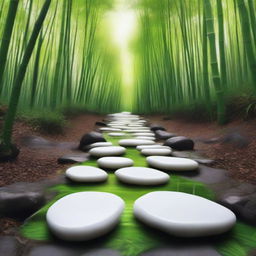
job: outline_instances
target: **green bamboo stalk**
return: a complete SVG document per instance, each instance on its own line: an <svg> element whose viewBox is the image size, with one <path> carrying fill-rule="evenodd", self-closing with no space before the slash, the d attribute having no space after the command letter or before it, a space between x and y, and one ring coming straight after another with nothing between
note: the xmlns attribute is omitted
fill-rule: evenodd
<svg viewBox="0 0 256 256"><path fill-rule="evenodd" d="M44 21L48 12L52 0L45 0L44 4L36 21L31 35L24 53L23 58L21 63L13 86L11 98L10 99L8 111L5 118L1 140L3 145L6 150L11 150L11 144L12 130L19 100L22 85L30 59L34 49L36 42Z"/></svg>
<svg viewBox="0 0 256 256"><path fill-rule="evenodd" d="M15 19L17 12L19 1L20 0L10 0L9 8L5 24L4 33L3 31L3 36L0 49L0 95L2 90L3 84L2 85L3 77L3 76L7 60L8 53L11 39L14 25Z"/></svg>
<svg viewBox="0 0 256 256"><path fill-rule="evenodd" d="M212 73L212 77L215 89L216 96L217 102L217 115L218 123L223 125L226 121L226 114L224 98L224 93L219 72L218 65L215 40L214 24L214 20L213 16L211 3L210 0L204 0L205 15L207 28L207 32L209 43L211 62Z"/></svg>

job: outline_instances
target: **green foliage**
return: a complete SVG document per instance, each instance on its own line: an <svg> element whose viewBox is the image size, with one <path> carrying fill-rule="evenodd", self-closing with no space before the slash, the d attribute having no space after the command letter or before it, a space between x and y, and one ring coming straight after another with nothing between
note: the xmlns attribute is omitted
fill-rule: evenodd
<svg viewBox="0 0 256 256"><path fill-rule="evenodd" d="M19 119L28 123L41 132L48 134L58 134L62 133L67 124L67 122L65 119L64 115L59 112L55 111L56 112L50 111L27 111L25 112L24 112L19 115Z"/></svg>

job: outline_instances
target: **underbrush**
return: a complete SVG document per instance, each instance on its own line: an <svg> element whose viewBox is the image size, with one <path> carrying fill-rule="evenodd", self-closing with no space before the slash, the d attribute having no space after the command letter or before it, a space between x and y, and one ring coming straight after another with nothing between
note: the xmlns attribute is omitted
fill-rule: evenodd
<svg viewBox="0 0 256 256"><path fill-rule="evenodd" d="M65 117L62 113L55 111L27 111L18 114L18 119L19 119L26 122L36 129L43 133L50 134L56 134L63 133L65 126L66 128L67 122L65 118Z"/></svg>

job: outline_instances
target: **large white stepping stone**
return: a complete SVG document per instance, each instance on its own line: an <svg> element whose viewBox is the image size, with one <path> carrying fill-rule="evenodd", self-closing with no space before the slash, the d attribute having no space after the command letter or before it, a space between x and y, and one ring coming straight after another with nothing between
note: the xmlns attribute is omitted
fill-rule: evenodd
<svg viewBox="0 0 256 256"><path fill-rule="evenodd" d="M124 133L120 133L114 132L116 133L109 133L108 135L112 137L121 137L127 135Z"/></svg>
<svg viewBox="0 0 256 256"><path fill-rule="evenodd" d="M133 139L124 139L119 141L119 145L124 146L135 147L141 145L150 145L155 144L155 142L151 140L147 140Z"/></svg>
<svg viewBox="0 0 256 256"><path fill-rule="evenodd" d="M137 146L136 149L140 150L140 151L144 149L171 149L170 147L161 145L159 144L155 144L153 145L145 145Z"/></svg>
<svg viewBox="0 0 256 256"><path fill-rule="evenodd" d="M143 167L129 167L127 168L123 168L116 171L115 174L119 180L125 183L139 185L158 185L163 184L169 181L169 175L161 171L155 169Z"/></svg>
<svg viewBox="0 0 256 256"><path fill-rule="evenodd" d="M142 149L141 152L143 155L148 156L166 156L170 155L172 151L171 149L159 148L151 148L146 149Z"/></svg>
<svg viewBox="0 0 256 256"><path fill-rule="evenodd" d="M111 193L99 192L80 192L67 195L56 202L47 210L46 219L49 227L56 236L64 240L73 241L81 241L93 239L101 236L112 230L118 223L121 215L124 209L124 201L119 197Z"/></svg>
<svg viewBox="0 0 256 256"><path fill-rule="evenodd" d="M192 237L216 235L223 233L231 229L236 222L236 218L233 212L226 208L216 203L201 197L189 194L179 192L161 191L156 192L152 192L145 195L136 200L134 204L134 215L141 221L150 226L166 232L172 235L184 237Z"/></svg>
<svg viewBox="0 0 256 256"><path fill-rule="evenodd" d="M103 147L112 146L114 145L110 142L98 142L88 145L88 147L89 149L97 147Z"/></svg>
<svg viewBox="0 0 256 256"><path fill-rule="evenodd" d="M151 166L155 168L157 168L169 171L190 171L195 170L197 169L199 165L196 161L189 159L173 157L161 156L150 156L148 157L147 158L147 163Z"/></svg>
<svg viewBox="0 0 256 256"><path fill-rule="evenodd" d="M126 151L127 150L123 147L117 146L109 146L107 147L100 147L94 148L89 151L89 154L95 157L112 156L116 156L123 155Z"/></svg>
<svg viewBox="0 0 256 256"><path fill-rule="evenodd" d="M118 131L116 132L121 131L123 131L121 129L117 128L106 127L102 127L101 129L100 127L100 131L107 132L113 132Z"/></svg>
<svg viewBox="0 0 256 256"><path fill-rule="evenodd" d="M66 177L67 177L73 181L78 182L103 182L106 180L107 180L108 175L105 171L95 167L89 166L84 166L80 165L82 166L75 166L70 168L66 170Z"/></svg>
<svg viewBox="0 0 256 256"><path fill-rule="evenodd" d="M136 139L145 140L156 140L156 138L152 136L136 136Z"/></svg>
<svg viewBox="0 0 256 256"><path fill-rule="evenodd" d="M108 169L118 169L120 168L133 166L134 163L132 159L127 158L123 157L103 157L99 159L98 158L97 162L100 167Z"/></svg>

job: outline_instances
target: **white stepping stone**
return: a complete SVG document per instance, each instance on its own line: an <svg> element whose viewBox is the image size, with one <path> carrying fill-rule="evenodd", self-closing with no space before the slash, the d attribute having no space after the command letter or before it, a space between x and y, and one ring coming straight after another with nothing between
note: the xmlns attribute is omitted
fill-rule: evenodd
<svg viewBox="0 0 256 256"><path fill-rule="evenodd" d="M152 227L159 229L172 235L183 237L192 237L216 235L223 233L231 229L236 222L236 218L233 212L226 208L216 203L201 197L189 194L179 192L161 191L156 192L152 192L145 195L136 200L134 204L134 214L139 220Z"/></svg>
<svg viewBox="0 0 256 256"><path fill-rule="evenodd" d="M113 132L118 131L116 132L121 131L123 131L121 129L117 128L106 127L102 127L101 129L100 127L100 131L107 132Z"/></svg>
<svg viewBox="0 0 256 256"><path fill-rule="evenodd" d="M189 171L196 170L199 166L199 165L196 161L189 159L173 157L161 156L150 156L148 157L147 158L147 163L151 166L155 168L157 168L169 171Z"/></svg>
<svg viewBox="0 0 256 256"><path fill-rule="evenodd" d="M158 185L166 183L169 181L169 175L161 171L155 169L143 167L130 167L126 168L123 168L116 171L115 174L119 180L125 183L139 185Z"/></svg>
<svg viewBox="0 0 256 256"><path fill-rule="evenodd" d="M116 169L133 166L134 163L132 159L127 158L123 157L103 157L99 159L98 158L97 162L100 167L108 169Z"/></svg>
<svg viewBox="0 0 256 256"><path fill-rule="evenodd" d="M122 139L124 140L119 140L119 145L122 146L135 147L141 145L150 145L155 144L155 142L151 140L147 140L133 139Z"/></svg>
<svg viewBox="0 0 256 256"><path fill-rule="evenodd" d="M151 136L136 136L136 139L147 140L156 140L156 138Z"/></svg>
<svg viewBox="0 0 256 256"><path fill-rule="evenodd" d="M89 151L89 154L95 157L114 156L116 156L123 155L126 151L127 150L123 147L117 146L109 146L107 147L102 147L94 148Z"/></svg>
<svg viewBox="0 0 256 256"><path fill-rule="evenodd" d="M147 145L137 146L136 149L140 150L140 151L144 149L171 149L170 147L161 145L159 144L155 144L153 145Z"/></svg>
<svg viewBox="0 0 256 256"><path fill-rule="evenodd" d="M84 166L80 165L82 166L75 166L70 168L66 170L66 177L67 177L73 181L78 182L103 182L107 180L108 175L105 171L95 167L89 166Z"/></svg>
<svg viewBox="0 0 256 256"><path fill-rule="evenodd" d="M150 132L150 129L145 129L141 130L137 129L123 129L123 132L136 133L143 132L141 131L146 132Z"/></svg>
<svg viewBox="0 0 256 256"><path fill-rule="evenodd" d="M147 127L139 127L127 126L127 128L125 129L130 130L139 130L139 132L148 131L152 131Z"/></svg>
<svg viewBox="0 0 256 256"><path fill-rule="evenodd" d="M71 241L81 241L93 239L102 236L109 232L119 223L120 217L124 209L124 201L119 197L111 193L99 192L81 192L68 195L55 202L47 211L46 218L48 225L52 232L58 237L64 240Z"/></svg>
<svg viewBox="0 0 256 256"><path fill-rule="evenodd" d="M131 135L136 136L155 136L155 134L151 132L137 132L139 133L134 133Z"/></svg>
<svg viewBox="0 0 256 256"><path fill-rule="evenodd" d="M114 145L110 142L97 142L92 144L91 143L88 147L90 150L90 148L101 147L113 146Z"/></svg>
<svg viewBox="0 0 256 256"><path fill-rule="evenodd" d="M107 135L114 137L121 137L127 135L124 133L110 133Z"/></svg>
<svg viewBox="0 0 256 256"><path fill-rule="evenodd" d="M141 150L141 154L142 154L146 156L166 156L170 155L172 151L171 149L159 148L150 148L152 149L148 148L150 149L143 149Z"/></svg>

